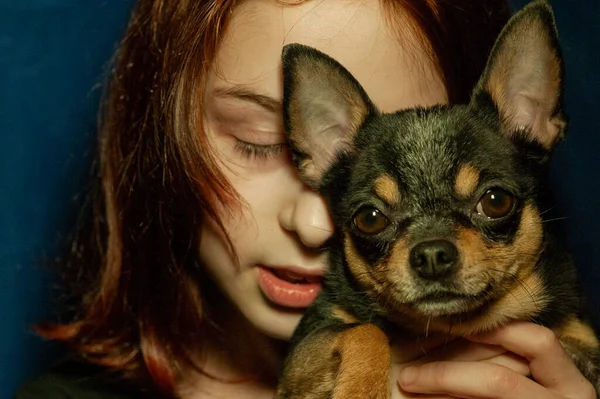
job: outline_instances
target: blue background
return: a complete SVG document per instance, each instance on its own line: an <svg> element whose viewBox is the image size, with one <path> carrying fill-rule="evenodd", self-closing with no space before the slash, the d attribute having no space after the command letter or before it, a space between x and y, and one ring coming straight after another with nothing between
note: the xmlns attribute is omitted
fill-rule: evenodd
<svg viewBox="0 0 600 399"><path fill-rule="evenodd" d="M77 204L88 176L94 140L98 102L108 63L124 31L133 0L100 1L96 0L0 0L0 347L0 398L8 398L22 381L47 366L56 352L56 348L42 341L30 332L29 325L52 315L49 305L55 278L44 268L56 255L60 237L69 231L77 211ZM567 67L566 103L571 122L568 139L561 144L553 161L553 177L560 204L558 213L567 217L565 222L576 258L581 266L586 290L590 295L594 312L600 316L600 293L597 288L600 275L600 220L598 213L600 209L600 119L598 115L600 92L600 4L597 0L553 1ZM513 5L521 7L526 1L513 1Z"/></svg>
<svg viewBox="0 0 600 399"><path fill-rule="evenodd" d="M53 293L54 280L47 266L57 255L60 236L69 232L78 210L77 203L88 176L95 138L96 117L101 88L109 62L125 29L133 1L63 0L0 0L0 115L0 399L9 398L18 384L50 363L56 352L54 346L45 344L29 330L29 325L52 315L49 298Z"/></svg>

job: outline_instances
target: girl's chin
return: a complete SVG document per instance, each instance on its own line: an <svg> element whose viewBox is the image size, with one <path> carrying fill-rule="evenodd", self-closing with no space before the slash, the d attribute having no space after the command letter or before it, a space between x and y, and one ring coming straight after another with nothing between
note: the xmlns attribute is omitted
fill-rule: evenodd
<svg viewBox="0 0 600 399"><path fill-rule="evenodd" d="M260 331L264 334L272 338L279 340L290 341L294 331L298 325L305 309L295 309L285 308L273 303L264 297L263 306L259 306L250 312L246 316L251 323Z"/></svg>

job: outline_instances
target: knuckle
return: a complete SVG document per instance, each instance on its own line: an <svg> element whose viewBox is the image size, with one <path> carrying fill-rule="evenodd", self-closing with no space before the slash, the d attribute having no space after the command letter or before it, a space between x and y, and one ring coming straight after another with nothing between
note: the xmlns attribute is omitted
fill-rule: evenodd
<svg viewBox="0 0 600 399"><path fill-rule="evenodd" d="M551 352L555 351L560 345L558 338L555 333L551 330L544 327L540 329L539 334L540 334L539 338L538 343L535 348L538 353L542 353Z"/></svg>
<svg viewBox="0 0 600 399"><path fill-rule="evenodd" d="M520 375L505 367L501 366L497 366L492 369L491 377L488 381L490 386L489 387L491 391L501 395L505 395L515 391L519 385L519 381Z"/></svg>
<svg viewBox="0 0 600 399"><path fill-rule="evenodd" d="M584 385L580 391L581 397L587 399L596 399L597 397L597 392L592 383L586 380Z"/></svg>

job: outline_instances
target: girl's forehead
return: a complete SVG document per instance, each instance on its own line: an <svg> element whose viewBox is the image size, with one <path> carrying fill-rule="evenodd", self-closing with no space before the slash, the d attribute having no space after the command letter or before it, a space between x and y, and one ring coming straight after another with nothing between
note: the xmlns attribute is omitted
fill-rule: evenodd
<svg viewBox="0 0 600 399"><path fill-rule="evenodd" d="M236 8L221 44L209 78L209 86L227 87L233 85L240 85L257 92L278 99L282 98L281 52L283 45L290 43L300 43L314 47L328 54L344 65L358 80L378 107L385 112L417 105L430 105L448 101L446 91L434 64L423 47L408 27L414 25L407 15L394 19L386 18L387 8L383 8L378 0L309 0L298 5L290 6L283 5L273 0L246 0ZM390 29L391 20L402 22L404 18L407 28Z"/></svg>

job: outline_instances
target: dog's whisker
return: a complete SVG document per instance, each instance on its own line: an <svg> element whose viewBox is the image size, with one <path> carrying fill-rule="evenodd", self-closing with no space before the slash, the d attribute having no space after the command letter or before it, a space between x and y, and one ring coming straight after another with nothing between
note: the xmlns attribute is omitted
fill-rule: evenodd
<svg viewBox="0 0 600 399"><path fill-rule="evenodd" d="M335 230L325 228L312 225L306 224L303 226L308 227L325 232L329 233L333 233L334 231Z"/></svg>
<svg viewBox="0 0 600 399"><path fill-rule="evenodd" d="M450 338L452 338L452 330L454 322L454 320L452 320L449 325L446 337L446 341L444 345L444 349L449 342ZM460 323L460 315L459 317L459 325Z"/></svg>
<svg viewBox="0 0 600 399"><path fill-rule="evenodd" d="M565 220L569 218L567 217L559 217L555 218L542 220L542 223L547 223L556 221Z"/></svg>
<svg viewBox="0 0 600 399"><path fill-rule="evenodd" d="M422 344L420 347L420 348L426 358L428 355L428 354L426 350Z"/></svg>
<svg viewBox="0 0 600 399"><path fill-rule="evenodd" d="M540 213L539 215L541 216L547 213L556 208L555 206L551 206L551 207L541 212Z"/></svg>
<svg viewBox="0 0 600 399"><path fill-rule="evenodd" d="M520 285L529 297L534 305L539 312L540 308L536 300L536 299L527 286L516 276L501 270L494 269L490 269L496 271L503 272L506 274L510 275L510 277ZM513 293L513 297L518 301L518 298L516 298ZM524 307L520 304L522 308Z"/></svg>

